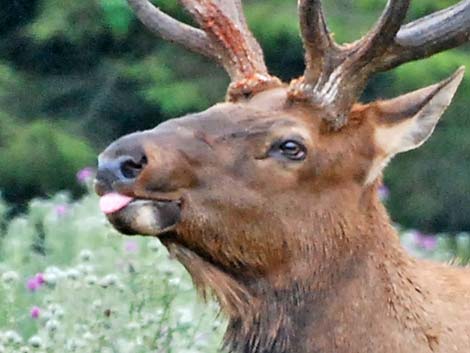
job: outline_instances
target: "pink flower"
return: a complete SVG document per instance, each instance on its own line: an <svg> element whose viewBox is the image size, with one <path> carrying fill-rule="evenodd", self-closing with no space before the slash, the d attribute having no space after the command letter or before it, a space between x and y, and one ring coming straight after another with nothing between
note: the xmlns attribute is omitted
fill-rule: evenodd
<svg viewBox="0 0 470 353"><path fill-rule="evenodd" d="M34 292L40 288L40 286L37 281L36 278L33 277L28 279L26 285L27 289L31 292Z"/></svg>
<svg viewBox="0 0 470 353"><path fill-rule="evenodd" d="M36 281L39 285L43 285L45 282L45 281L43 273L37 273L35 276Z"/></svg>
<svg viewBox="0 0 470 353"><path fill-rule="evenodd" d="M68 213L68 209L69 209L68 205L64 204L60 205L55 206L55 212L58 217L62 217L66 215Z"/></svg>
<svg viewBox="0 0 470 353"><path fill-rule="evenodd" d="M30 314L33 319L37 319L40 315L41 310L40 309L39 307L35 306L34 305L31 309Z"/></svg>
<svg viewBox="0 0 470 353"><path fill-rule="evenodd" d="M28 279L26 285L27 289L31 292L34 292L38 290L44 283L45 282L44 277L42 273L39 273L35 275L35 276Z"/></svg>
<svg viewBox="0 0 470 353"><path fill-rule="evenodd" d="M435 236L427 234L422 233L418 231L414 232L414 241L416 245L417 246L425 250L430 251L434 250L437 246L437 239Z"/></svg>
<svg viewBox="0 0 470 353"><path fill-rule="evenodd" d="M390 194L390 192L387 186L383 184L379 187L378 191L378 195L380 200L384 201L387 200Z"/></svg>
<svg viewBox="0 0 470 353"><path fill-rule="evenodd" d="M136 253L139 251L139 247L137 242L132 240L125 242L124 247L125 252L130 253Z"/></svg>
<svg viewBox="0 0 470 353"><path fill-rule="evenodd" d="M77 172L76 177L78 182L84 184L88 183L95 175L95 169L91 167L86 167Z"/></svg>

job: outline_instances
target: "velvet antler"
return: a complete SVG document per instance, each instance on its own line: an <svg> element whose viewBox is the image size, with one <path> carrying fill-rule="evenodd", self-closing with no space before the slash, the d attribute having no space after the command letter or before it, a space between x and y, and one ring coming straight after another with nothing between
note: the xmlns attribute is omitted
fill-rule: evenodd
<svg viewBox="0 0 470 353"><path fill-rule="evenodd" d="M224 67L231 79L231 83L229 87L227 96L229 101L235 101L243 97L247 97L253 94L268 88L277 86L281 84L277 78L270 76L264 62L263 53L259 45L249 30L242 9L241 0L179 0L185 9L190 13L201 29L195 28L174 19L163 12L146 0L128 0L129 4L141 21L153 32L165 39L179 44L193 51L208 57Z"/></svg>
<svg viewBox="0 0 470 353"><path fill-rule="evenodd" d="M389 0L382 15L372 30L359 40L351 44L339 45L333 40L328 30L321 6L321 0L299 0L299 11L301 31L306 52L306 68L304 76L292 82L289 94L291 99L308 101L312 104L323 108L326 112L326 120L336 129L341 128L347 121L348 113L363 91L369 77L376 72L385 71L407 62L424 58L467 42L470 38L470 0L465 0L451 7L427 16L401 27L406 15L410 0Z"/></svg>

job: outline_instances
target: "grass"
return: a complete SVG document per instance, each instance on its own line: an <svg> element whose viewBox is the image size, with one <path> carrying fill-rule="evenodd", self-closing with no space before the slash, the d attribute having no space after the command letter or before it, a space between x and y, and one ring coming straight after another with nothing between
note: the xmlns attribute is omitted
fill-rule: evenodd
<svg viewBox="0 0 470 353"><path fill-rule="evenodd" d="M100 352L104 353L175 352L181 353L216 352L220 341L224 322L216 316L218 308L212 303L205 305L197 299L188 275L177 262L169 259L168 254L156 239L138 237L127 238L120 235L110 227L98 210L96 197L90 195L72 204L65 194L60 194L48 200L36 200L31 203L27 214L4 223L3 234L0 238L0 352Z"/></svg>

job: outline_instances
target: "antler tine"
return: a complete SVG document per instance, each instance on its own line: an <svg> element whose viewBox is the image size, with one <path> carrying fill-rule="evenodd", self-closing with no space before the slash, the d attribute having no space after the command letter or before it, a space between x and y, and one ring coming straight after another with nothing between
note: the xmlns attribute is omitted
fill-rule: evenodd
<svg viewBox="0 0 470 353"><path fill-rule="evenodd" d="M470 0L464 0L448 8L429 15L401 27L397 34L394 42L384 59L379 68L380 71L388 70L407 62L428 57L439 52L453 48L465 43L470 40Z"/></svg>
<svg viewBox="0 0 470 353"><path fill-rule="evenodd" d="M325 113L324 119L336 130L346 124L349 111L364 90L368 79L374 73L387 70L409 61L423 58L444 50L452 48L470 40L470 0L465 0L445 10L439 11L402 27L411 0L388 0L387 5L379 20L372 30L355 43L339 46L333 42L327 30L321 7L320 0L299 0L300 18L303 38L307 52L306 72L302 78L292 82L288 96L294 100L305 100L324 109ZM317 20L308 22L312 18ZM318 64L311 62L317 60Z"/></svg>
<svg viewBox="0 0 470 353"><path fill-rule="evenodd" d="M155 34L161 37L165 40L177 43L195 52L203 55L215 60L219 60L206 33L201 30L180 22L169 16L157 8L147 0L128 0L129 5L143 24Z"/></svg>
<svg viewBox="0 0 470 353"><path fill-rule="evenodd" d="M279 86L281 82L276 78L269 75L264 60L261 48L249 30L242 9L241 0L178 0L193 17L201 29L195 28L175 20L158 9L147 0L127 0L141 21L154 32L165 39L178 43L189 49L206 56L214 60L225 68L229 75L232 82L228 89L227 99L233 101L271 87Z"/></svg>
<svg viewBox="0 0 470 353"><path fill-rule="evenodd" d="M361 52L360 57L354 60L356 66L362 66L364 62L368 62L381 55L394 41L396 35L405 19L410 2L410 0L388 0L387 5L380 18L374 28L353 46L356 49Z"/></svg>
<svg viewBox="0 0 470 353"><path fill-rule="evenodd" d="M315 82L320 79L322 72L327 70L332 60L331 56L338 51L338 47L332 39L329 31L327 25L320 0L298 0L298 8L300 20L300 27L306 54L306 59L305 82Z"/></svg>

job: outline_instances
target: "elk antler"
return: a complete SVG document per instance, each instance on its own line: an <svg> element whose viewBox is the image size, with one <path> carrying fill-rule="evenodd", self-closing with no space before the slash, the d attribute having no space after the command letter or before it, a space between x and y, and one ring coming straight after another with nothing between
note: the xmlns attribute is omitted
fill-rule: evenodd
<svg viewBox="0 0 470 353"><path fill-rule="evenodd" d="M227 94L228 100L235 101L244 96L248 96L252 94L281 84L280 80L268 74L261 48L249 30L242 9L241 0L179 0L202 29L198 29L178 21L164 13L153 5L147 0L128 0L129 4L141 21L152 31L166 40L175 42L193 51L208 57L224 67L232 81Z"/></svg>
<svg viewBox="0 0 470 353"><path fill-rule="evenodd" d="M347 122L348 113L363 91L369 77L374 73L388 70L409 61L420 59L462 44L470 39L470 0L464 0L453 6L420 19L401 27L406 15L410 0L389 0L382 15L372 30L359 40L351 44L339 45L333 40L328 30L321 6L321 0L299 0L299 11L301 31L306 52L306 69L303 77L291 82L289 97L294 100L305 100L315 105L323 107L327 112L326 120L337 130Z"/></svg>

